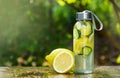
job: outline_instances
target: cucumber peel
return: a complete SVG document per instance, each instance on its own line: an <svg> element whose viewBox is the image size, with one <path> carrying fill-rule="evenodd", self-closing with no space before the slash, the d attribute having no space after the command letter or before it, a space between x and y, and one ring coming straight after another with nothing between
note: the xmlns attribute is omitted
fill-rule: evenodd
<svg viewBox="0 0 120 78"><path fill-rule="evenodd" d="M83 55L87 55L87 56L92 52L92 48L88 46L84 46L82 49Z"/></svg>
<svg viewBox="0 0 120 78"><path fill-rule="evenodd" d="M73 33L74 35L73 34L74 39L76 39L80 38L80 34L81 34L79 30L78 29L74 27Z"/></svg>

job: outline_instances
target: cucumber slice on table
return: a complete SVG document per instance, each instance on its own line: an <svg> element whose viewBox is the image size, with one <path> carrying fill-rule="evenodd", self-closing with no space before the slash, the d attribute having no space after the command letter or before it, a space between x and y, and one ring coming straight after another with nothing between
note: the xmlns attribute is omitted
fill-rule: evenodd
<svg viewBox="0 0 120 78"><path fill-rule="evenodd" d="M92 48L88 46L84 46L82 49L82 51L84 55L88 55L92 52Z"/></svg>
<svg viewBox="0 0 120 78"><path fill-rule="evenodd" d="M91 35L93 31L91 24L91 22L81 22L82 24L80 31L81 29L81 36L84 36L82 37L86 36L87 36L87 37Z"/></svg>

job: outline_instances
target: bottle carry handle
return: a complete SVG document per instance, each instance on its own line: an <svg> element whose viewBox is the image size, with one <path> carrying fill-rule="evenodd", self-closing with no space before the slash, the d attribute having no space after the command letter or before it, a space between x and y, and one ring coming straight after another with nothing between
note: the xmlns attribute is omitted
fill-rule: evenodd
<svg viewBox="0 0 120 78"><path fill-rule="evenodd" d="M92 15L92 20L95 30L100 31L103 29L103 25L99 18L91 11L87 10L84 10L90 12ZM100 28L97 28L96 26L95 19L96 18L99 23L100 25ZM94 17L95 17L95 18L94 18Z"/></svg>

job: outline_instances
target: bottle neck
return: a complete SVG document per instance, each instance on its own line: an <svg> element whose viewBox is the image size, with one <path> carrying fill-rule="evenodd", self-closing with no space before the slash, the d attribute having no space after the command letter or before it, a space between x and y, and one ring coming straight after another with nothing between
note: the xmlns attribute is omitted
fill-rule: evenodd
<svg viewBox="0 0 120 78"><path fill-rule="evenodd" d="M92 20L77 20L79 23L79 21L82 22L92 22Z"/></svg>

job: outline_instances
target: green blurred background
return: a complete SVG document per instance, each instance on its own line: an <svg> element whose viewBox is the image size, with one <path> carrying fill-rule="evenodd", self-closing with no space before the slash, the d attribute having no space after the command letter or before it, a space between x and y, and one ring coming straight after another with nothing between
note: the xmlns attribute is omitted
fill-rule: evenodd
<svg viewBox="0 0 120 78"><path fill-rule="evenodd" d="M44 58L46 55L50 53L53 49L61 47L62 48L67 48L71 50L72 50L72 44L73 46L72 37L72 32L75 21L76 22L75 18L76 16L76 12L86 10L86 9L92 11L100 18L104 25L104 29L103 30L99 32L95 31L95 65L99 66L100 65L120 65L120 4L120 0L0 0L0 66L46 66L47 64ZM99 23L96 24L99 26Z"/></svg>

